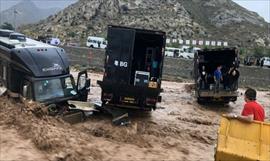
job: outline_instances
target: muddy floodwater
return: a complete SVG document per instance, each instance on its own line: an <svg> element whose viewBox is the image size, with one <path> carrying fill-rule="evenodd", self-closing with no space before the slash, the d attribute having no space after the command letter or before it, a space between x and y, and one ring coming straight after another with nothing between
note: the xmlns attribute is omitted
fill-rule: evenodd
<svg viewBox="0 0 270 161"><path fill-rule="evenodd" d="M219 121L222 114L231 113L240 113L244 104L242 93L245 89L239 89L240 95L238 100L225 106L221 104L216 104L198 105L194 97L194 92L190 83L181 83L166 81L162 81L162 87L164 91L162 94L162 103L158 104L158 108L154 111L150 112L135 112L130 116L131 124L127 126L117 127L112 125L110 115L98 114L92 116L82 123L70 125L57 118L47 116L45 112L36 104L23 104L4 97L0 97L0 160L61 160L76 161L87 160L124 161L128 160L171 161L185 160L190 161L198 160L213 161ZM89 95L89 102L96 102L100 100L100 96L101 90L95 80L101 80L103 75L96 73L90 73L91 81L91 91ZM266 113L267 121L270 121L270 91L258 91L258 102L264 106Z"/></svg>

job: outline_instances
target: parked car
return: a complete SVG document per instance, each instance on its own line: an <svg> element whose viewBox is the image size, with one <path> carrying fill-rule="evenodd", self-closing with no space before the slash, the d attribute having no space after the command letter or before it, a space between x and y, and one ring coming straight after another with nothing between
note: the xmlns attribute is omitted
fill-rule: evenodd
<svg viewBox="0 0 270 161"><path fill-rule="evenodd" d="M201 49L199 48L187 46L183 46L181 49L179 57L189 59L193 59L194 57L194 53L199 50Z"/></svg>
<svg viewBox="0 0 270 161"><path fill-rule="evenodd" d="M52 38L51 37L50 42L49 44L55 46L61 45L60 44L61 42L59 38Z"/></svg>
<svg viewBox="0 0 270 161"><path fill-rule="evenodd" d="M244 65L248 66L252 66L257 64L257 58L253 56L246 56L244 59Z"/></svg>
<svg viewBox="0 0 270 161"><path fill-rule="evenodd" d="M107 46L107 40L106 42L105 38L99 37L89 36L87 39L86 46L92 48L98 48L105 49Z"/></svg>
<svg viewBox="0 0 270 161"><path fill-rule="evenodd" d="M179 57L179 55L181 51L181 49L180 48L166 47L165 50L165 56L172 57Z"/></svg>
<svg viewBox="0 0 270 161"><path fill-rule="evenodd" d="M260 61L260 66L262 66L269 67L270 69L270 57L262 57Z"/></svg>

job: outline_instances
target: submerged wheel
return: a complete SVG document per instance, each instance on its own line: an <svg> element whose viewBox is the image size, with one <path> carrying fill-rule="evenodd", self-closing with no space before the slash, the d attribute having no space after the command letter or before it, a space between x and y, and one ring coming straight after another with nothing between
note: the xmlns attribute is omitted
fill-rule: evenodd
<svg viewBox="0 0 270 161"><path fill-rule="evenodd" d="M58 114L59 110L58 110L56 105L54 104L52 104L48 106L48 114L51 116L56 116Z"/></svg>

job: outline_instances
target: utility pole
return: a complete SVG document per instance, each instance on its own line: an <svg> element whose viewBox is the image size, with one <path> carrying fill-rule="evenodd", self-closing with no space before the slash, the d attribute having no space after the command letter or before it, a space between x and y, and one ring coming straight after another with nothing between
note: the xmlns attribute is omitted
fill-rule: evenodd
<svg viewBox="0 0 270 161"><path fill-rule="evenodd" d="M15 9L17 8L14 8L14 29L16 32L16 16L18 13L19 12Z"/></svg>

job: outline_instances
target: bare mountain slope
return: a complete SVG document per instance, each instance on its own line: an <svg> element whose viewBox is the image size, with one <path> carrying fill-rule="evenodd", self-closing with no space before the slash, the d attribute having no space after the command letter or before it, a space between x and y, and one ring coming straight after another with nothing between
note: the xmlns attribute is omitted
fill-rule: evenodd
<svg viewBox="0 0 270 161"><path fill-rule="evenodd" d="M7 22L17 26L23 25L31 23L37 23L39 20L47 18L50 15L52 15L56 13L56 12L60 10L57 8L45 9L41 9L36 6L32 1L28 0L22 0L22 1L8 9L1 12L0 15L0 24Z"/></svg>
<svg viewBox="0 0 270 161"><path fill-rule="evenodd" d="M256 40L261 45L268 45L269 41L268 29L268 25L258 14L246 10L230 0L149 0L145 1L141 0L82 0L72 5L55 15L50 17L36 25L26 26L22 29L25 33L35 36L39 34L53 33L62 39L66 40L72 37L83 40L89 35L97 35L106 36L106 28L108 24L121 25L151 29L165 30L170 38L175 38L192 39L190 38L217 40L224 40L228 41L233 45L254 45ZM38 30L39 33L33 32Z"/></svg>

